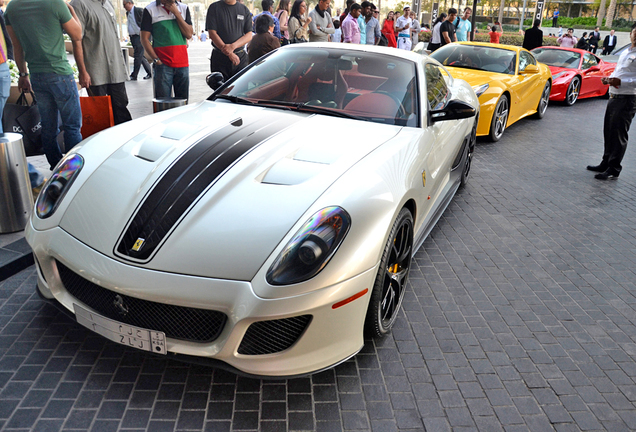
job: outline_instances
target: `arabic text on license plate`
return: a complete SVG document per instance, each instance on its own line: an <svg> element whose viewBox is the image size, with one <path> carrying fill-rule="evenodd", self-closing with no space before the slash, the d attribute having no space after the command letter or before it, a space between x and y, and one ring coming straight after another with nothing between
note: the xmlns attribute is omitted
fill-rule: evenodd
<svg viewBox="0 0 636 432"><path fill-rule="evenodd" d="M136 327L123 323L115 321L92 312L76 304L73 304L76 317L78 323L114 342L142 350L149 351L160 354L166 354L166 344L165 333Z"/></svg>

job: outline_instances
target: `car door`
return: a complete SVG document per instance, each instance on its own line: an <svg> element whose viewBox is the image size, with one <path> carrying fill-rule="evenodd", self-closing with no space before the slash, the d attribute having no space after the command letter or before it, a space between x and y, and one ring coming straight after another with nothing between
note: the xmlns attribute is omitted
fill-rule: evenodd
<svg viewBox="0 0 636 432"><path fill-rule="evenodd" d="M426 62L424 66L424 71L426 91L426 99L422 101L425 108L426 115L424 119L423 132L420 144L421 151L426 153L422 169L423 173L424 193L420 204L423 208L427 208L435 202L440 192L449 179L450 166L456 153L457 141L462 139L457 137L457 120L441 121L433 123L429 122L428 111L442 109L452 97L448 84L450 78L444 69L435 64Z"/></svg>
<svg viewBox="0 0 636 432"><path fill-rule="evenodd" d="M591 53L585 53L581 64L582 78L581 88L579 97L590 96L600 94L603 86L601 82L604 73L599 66L599 59Z"/></svg>
<svg viewBox="0 0 636 432"><path fill-rule="evenodd" d="M536 110L543 89L543 85L540 73L535 73L523 74L528 65L536 65L536 59L528 52L520 49L518 59L518 68L517 72L518 82L512 86L517 94L518 105L515 110L515 120L527 114L531 111Z"/></svg>

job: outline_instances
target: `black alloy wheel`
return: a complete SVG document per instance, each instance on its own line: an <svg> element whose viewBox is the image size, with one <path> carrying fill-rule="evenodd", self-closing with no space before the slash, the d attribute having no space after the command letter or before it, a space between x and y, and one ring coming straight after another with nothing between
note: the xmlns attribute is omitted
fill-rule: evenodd
<svg viewBox="0 0 636 432"><path fill-rule="evenodd" d="M409 209L403 208L400 212L391 230L381 261L372 292L365 322L367 334L373 337L384 336L390 331L398 315L405 292L408 279L408 275L411 265L413 242L413 219Z"/></svg>
<svg viewBox="0 0 636 432"><path fill-rule="evenodd" d="M566 96L564 101L567 106L571 106L577 101L580 91L581 83L581 79L577 76L575 76L570 83L567 90Z"/></svg>
<svg viewBox="0 0 636 432"><path fill-rule="evenodd" d="M489 137L492 142L497 142L502 137L506 127L509 113L509 103L508 98L504 95L502 95L496 105L491 123L490 132Z"/></svg>
<svg viewBox="0 0 636 432"><path fill-rule="evenodd" d="M547 81L543 91L537 108L537 112L535 113L534 117L541 120L544 116L548 106L551 90L551 85L550 81Z"/></svg>

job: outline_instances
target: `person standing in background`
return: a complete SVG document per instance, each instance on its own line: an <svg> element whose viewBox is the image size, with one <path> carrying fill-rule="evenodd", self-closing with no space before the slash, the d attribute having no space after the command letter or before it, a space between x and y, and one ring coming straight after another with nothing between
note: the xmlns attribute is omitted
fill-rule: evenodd
<svg viewBox="0 0 636 432"><path fill-rule="evenodd" d="M366 45L376 45L380 42L381 36L380 25L378 20L374 14L376 9L375 5L371 4L367 11L367 15L365 16L366 32Z"/></svg>
<svg viewBox="0 0 636 432"><path fill-rule="evenodd" d="M243 47L252 40L252 17L248 8L236 0L222 0L210 4L206 17L206 26L213 48L210 60L210 66L211 72L218 72L222 73L226 81L249 64L248 57Z"/></svg>
<svg viewBox="0 0 636 432"><path fill-rule="evenodd" d="M360 4L362 9L359 17L358 18L358 23L361 35L361 39L360 44L367 44L366 27L366 22L365 18L367 14L370 10L371 2L365 0Z"/></svg>
<svg viewBox="0 0 636 432"><path fill-rule="evenodd" d="M530 50L539 47L543 46L543 33L540 29L541 21L536 18L532 27L526 31L524 35L523 48Z"/></svg>
<svg viewBox="0 0 636 432"><path fill-rule="evenodd" d="M573 28L569 28L566 34L558 38L557 41L561 47L572 48L576 46L577 42L577 38L573 36Z"/></svg>
<svg viewBox="0 0 636 432"><path fill-rule="evenodd" d="M350 6L350 10L342 25L342 31L343 35L344 43L360 43L360 29L358 23L358 18L361 12L361 6L356 3L354 3Z"/></svg>
<svg viewBox="0 0 636 432"><path fill-rule="evenodd" d="M580 37L577 43L576 48L586 50L588 50L589 45L588 43L588 39L586 38L587 34L587 32L583 32L583 34L581 38Z"/></svg>
<svg viewBox="0 0 636 432"><path fill-rule="evenodd" d="M559 11L558 7L554 10L553 15L553 23L552 27L556 27L558 25ZM562 34L558 35L561 36L561 35Z"/></svg>
<svg viewBox="0 0 636 432"><path fill-rule="evenodd" d="M309 42L328 42L330 35L334 34L335 30L330 13L328 11L331 0L320 0L314 9L309 14L311 21L309 27Z"/></svg>
<svg viewBox="0 0 636 432"><path fill-rule="evenodd" d="M189 95L189 62L187 50L187 41L193 36L193 30L189 8L180 1L170 0L157 0L148 5L144 10L141 29L141 40L145 50L153 60L154 68L154 76L155 96L159 98L171 98L173 89L175 98L188 99ZM150 40L151 35L153 39L152 44Z"/></svg>
<svg viewBox="0 0 636 432"><path fill-rule="evenodd" d="M617 41L617 37L615 35L615 30L613 29L612 28L609 35L605 37L603 45L603 50L602 54L605 55L610 55L613 50L615 49Z"/></svg>
<svg viewBox="0 0 636 432"><path fill-rule="evenodd" d="M396 48L397 46L394 29L395 30L394 16L394 12L390 11L387 16L383 24L381 32L387 38L388 44L387 46Z"/></svg>
<svg viewBox="0 0 636 432"><path fill-rule="evenodd" d="M281 45L285 45L289 43L288 21L289 19L289 0L280 0L275 14L275 17L279 20L281 36Z"/></svg>
<svg viewBox="0 0 636 432"><path fill-rule="evenodd" d="M411 37L410 30L411 26L410 11L410 6L405 6L403 10L403 15L398 18L395 25L396 27L396 31L398 35L397 40L397 47L404 50L411 51Z"/></svg>
<svg viewBox="0 0 636 432"><path fill-rule="evenodd" d="M254 18L254 22L261 15L265 14L271 16L274 21L274 28L273 35L279 39L281 38L280 25L278 18L272 14L274 1L272 0L262 0L261 5L263 12L255 17ZM255 33L255 28L254 31Z"/></svg>
<svg viewBox="0 0 636 432"><path fill-rule="evenodd" d="M497 25L493 25L491 32L489 33L490 39L490 43L497 44L501 43L500 42L500 38L503 33L498 31L499 30Z"/></svg>
<svg viewBox="0 0 636 432"><path fill-rule="evenodd" d="M456 29L453 23L457 14L457 10L454 8L450 8L448 11L448 18L441 24L440 28L441 42L441 46L457 41L456 34Z"/></svg>
<svg viewBox="0 0 636 432"><path fill-rule="evenodd" d="M75 10L78 19L82 27L82 44L87 70L91 78L91 83L88 90L90 96L110 96L115 126L133 119L127 107L128 99L125 84L128 74L128 68L124 61L117 33L117 25L115 19L115 12L109 0L102 3L91 0L72 0L70 4Z"/></svg>
<svg viewBox="0 0 636 432"><path fill-rule="evenodd" d="M133 0L124 0L123 5L126 11L128 32L131 44L134 51L134 60L133 71L130 75L130 79L134 81L136 80L141 66L145 69L146 75L143 80L152 78L150 66L144 55L144 49L141 43L140 36L140 32L143 13L143 9L135 7Z"/></svg>
<svg viewBox="0 0 636 432"><path fill-rule="evenodd" d="M311 24L312 18L308 16L305 19L307 8L305 0L296 0L293 5L290 14L290 18L288 24L289 33L292 41L296 38L308 42L309 40L309 25Z"/></svg>
<svg viewBox="0 0 636 432"><path fill-rule="evenodd" d="M335 20L333 21L334 27L334 34L330 36L330 41L332 42L341 43L342 41L342 33L339 20Z"/></svg>
<svg viewBox="0 0 636 432"><path fill-rule="evenodd" d="M414 11L410 12L411 23L412 21L411 31L412 47L416 46L419 41L419 34L421 30L421 26L418 20Z"/></svg>
<svg viewBox="0 0 636 432"><path fill-rule="evenodd" d="M82 87L90 87L91 79L85 67L82 44L82 27L72 7L61 0L13 0L8 4L5 16L7 31L13 43L15 60L20 74L18 86L21 90L29 91L33 90L37 98L42 128L42 143L51 171L63 157L57 141L58 130L58 116L62 117L65 147L68 151L82 140L81 131L82 117L77 87L72 69L67 59L62 30L70 36L73 44L73 52L79 72L79 82Z"/></svg>
<svg viewBox="0 0 636 432"><path fill-rule="evenodd" d="M458 24L456 28L456 33L457 41L469 41L469 36L472 30L472 24L470 20L470 17L472 13L472 9L470 7L466 7L464 11L464 15L460 18Z"/></svg>
<svg viewBox="0 0 636 432"><path fill-rule="evenodd" d="M591 32L590 37L588 41L589 47L589 51L593 53L594 54L596 54L598 48L598 44L601 38L600 32L599 31L599 27L595 27L595 31Z"/></svg>
<svg viewBox="0 0 636 432"><path fill-rule="evenodd" d="M433 27L430 41L427 48L431 53L438 49L441 45L441 35L440 31L442 23L447 19L447 13L441 13L436 20L432 23Z"/></svg>
<svg viewBox="0 0 636 432"><path fill-rule="evenodd" d="M272 16L265 14L260 14L255 21L255 25L256 35L253 36L248 47L248 54L249 62L252 63L264 55L280 47L280 39L273 35L275 24Z"/></svg>

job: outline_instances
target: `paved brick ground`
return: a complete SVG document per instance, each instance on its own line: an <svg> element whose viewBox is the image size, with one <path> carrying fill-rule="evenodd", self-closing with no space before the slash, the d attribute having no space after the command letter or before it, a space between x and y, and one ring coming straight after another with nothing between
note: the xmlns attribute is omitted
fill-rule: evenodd
<svg viewBox="0 0 636 432"><path fill-rule="evenodd" d="M210 431L359 430L387 431L502 430L636 430L636 369L636 232L636 141L632 139L620 180L600 183L583 167L599 161L605 100L581 101L572 108L551 105L543 121L525 120L509 129L499 144L479 143L469 186L459 193L416 257L403 312L392 334L383 340L368 340L360 355L333 370L302 379L273 381L247 380L228 373L164 360L115 345L89 332L41 302L34 293L35 273L31 268L0 284L0 430L17 430L206 430Z"/></svg>

